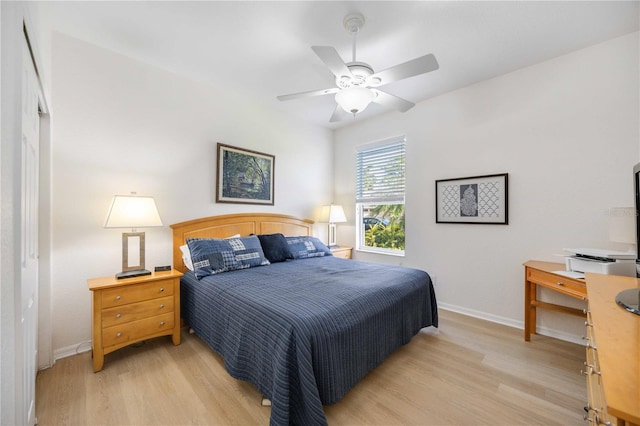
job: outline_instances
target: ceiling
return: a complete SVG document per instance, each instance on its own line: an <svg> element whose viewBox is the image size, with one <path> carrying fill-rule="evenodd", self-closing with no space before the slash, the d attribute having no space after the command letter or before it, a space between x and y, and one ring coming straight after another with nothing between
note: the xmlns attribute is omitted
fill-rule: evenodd
<svg viewBox="0 0 640 426"><path fill-rule="evenodd" d="M343 18L350 12L361 12L367 21L357 37L357 60L366 62L378 71L432 52L440 64L439 70L383 86L385 91L415 103L591 45L636 31L639 27L639 2L527 1L510 2L464 1L317 1L251 2L247 1L77 2L40 2L41 17L55 30L193 79L230 88L251 101L269 108L276 108L309 123L330 128L352 124L353 120L330 124L329 119L335 106L334 95L279 102L278 95L335 87L334 77L311 49L312 45L334 46L345 62L351 60L351 38L344 29ZM373 103L354 119L359 121L390 111Z"/></svg>

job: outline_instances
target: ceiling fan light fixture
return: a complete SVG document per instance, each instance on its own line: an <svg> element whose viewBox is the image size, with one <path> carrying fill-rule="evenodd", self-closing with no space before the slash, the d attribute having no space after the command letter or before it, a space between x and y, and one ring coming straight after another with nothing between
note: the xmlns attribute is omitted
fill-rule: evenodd
<svg viewBox="0 0 640 426"><path fill-rule="evenodd" d="M356 86L348 88L342 90L336 94L335 99L343 110L354 115L361 112L372 102L376 95L372 90L362 87Z"/></svg>
<svg viewBox="0 0 640 426"><path fill-rule="evenodd" d="M423 74L439 69L439 64L433 54L428 54L377 72L368 63L356 61L356 44L357 36L366 21L361 13L351 13L345 17L343 23L346 30L352 37L352 58L351 62L345 62L333 46L312 46L310 47L335 77L335 88L277 96L280 101L330 94L335 94L335 100L337 104L329 120L331 123L340 121L347 117L342 111L354 116L365 110L372 100L383 107L405 112L412 108L416 104L377 88L397 81Z"/></svg>

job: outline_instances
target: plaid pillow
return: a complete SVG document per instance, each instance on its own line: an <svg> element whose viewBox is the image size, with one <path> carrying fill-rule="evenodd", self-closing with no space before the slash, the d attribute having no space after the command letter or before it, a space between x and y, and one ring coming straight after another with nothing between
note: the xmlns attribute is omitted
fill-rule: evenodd
<svg viewBox="0 0 640 426"><path fill-rule="evenodd" d="M195 238L186 240L189 247L195 275L199 280L203 277L229 271L264 265L269 265L269 262L264 256L259 239L255 236L224 239L205 239Z"/></svg>
<svg viewBox="0 0 640 426"><path fill-rule="evenodd" d="M301 236L299 237L286 237L287 242L294 259L328 256L332 256L330 249L316 237L306 236Z"/></svg>

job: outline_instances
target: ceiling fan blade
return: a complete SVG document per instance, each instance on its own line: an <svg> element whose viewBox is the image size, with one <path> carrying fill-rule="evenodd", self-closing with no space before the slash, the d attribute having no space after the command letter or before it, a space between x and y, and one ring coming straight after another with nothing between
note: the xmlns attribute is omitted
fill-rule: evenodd
<svg viewBox="0 0 640 426"><path fill-rule="evenodd" d="M351 117L352 117L352 115L344 111L340 106L341 105L336 105L336 107L334 111L331 116L329 121L333 123L334 122L343 121Z"/></svg>
<svg viewBox="0 0 640 426"><path fill-rule="evenodd" d="M338 88L331 88L327 89L315 91L303 92L285 95L276 96L280 101L284 101L289 100L301 98L317 96L336 93L341 89Z"/></svg>
<svg viewBox="0 0 640 426"><path fill-rule="evenodd" d="M381 71L372 75L367 79L370 81L376 81L378 78L381 82L375 85L384 85L403 79L426 73L439 69L439 65L434 55L432 53L424 56L417 58Z"/></svg>
<svg viewBox="0 0 640 426"><path fill-rule="evenodd" d="M398 110L404 113L416 105L414 103L390 94L386 92L382 91L378 89L371 89L376 93L376 97L374 98L373 102L377 103L383 106L393 108Z"/></svg>
<svg viewBox="0 0 640 426"><path fill-rule="evenodd" d="M345 63L334 48L330 46L311 46L313 50L317 55L325 64L335 76L339 78L343 76L352 76L352 74L349 70Z"/></svg>

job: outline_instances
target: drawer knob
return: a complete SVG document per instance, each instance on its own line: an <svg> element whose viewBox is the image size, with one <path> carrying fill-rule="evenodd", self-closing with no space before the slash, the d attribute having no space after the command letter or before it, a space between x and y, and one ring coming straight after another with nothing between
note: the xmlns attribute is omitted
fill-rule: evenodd
<svg viewBox="0 0 640 426"><path fill-rule="evenodd" d="M162 286L160 289L160 292L164 292L164 288Z"/></svg>
<svg viewBox="0 0 640 426"><path fill-rule="evenodd" d="M594 366L592 364L588 364L586 362L582 363L588 368L585 370L581 370L581 374L586 376L587 375L597 375L601 376L601 372L596 370ZM590 408L593 410L597 412L597 409L594 408Z"/></svg>
<svg viewBox="0 0 640 426"><path fill-rule="evenodd" d="M119 295L118 294L115 298L115 300L121 300L121 296Z"/></svg>
<svg viewBox="0 0 640 426"><path fill-rule="evenodd" d="M599 409L595 407L591 407L589 404L587 407L588 412L600 413L599 412L600 410Z"/></svg>
<svg viewBox="0 0 640 426"><path fill-rule="evenodd" d="M122 335L121 331L120 333L119 331L116 335L116 337L121 337Z"/></svg>
<svg viewBox="0 0 640 426"><path fill-rule="evenodd" d="M160 326L164 326L165 324L164 320L163 322L162 320L160 323Z"/></svg>
<svg viewBox="0 0 640 426"><path fill-rule="evenodd" d="M119 313L117 313L116 316L116 318L119 318L117 319L121 318L121 314Z"/></svg>
<svg viewBox="0 0 640 426"><path fill-rule="evenodd" d="M160 307L162 309L166 306L163 304L161 304Z"/></svg>
<svg viewBox="0 0 640 426"><path fill-rule="evenodd" d="M565 284L562 282L560 281L556 283L558 284L556 285L560 286L564 286Z"/></svg>

